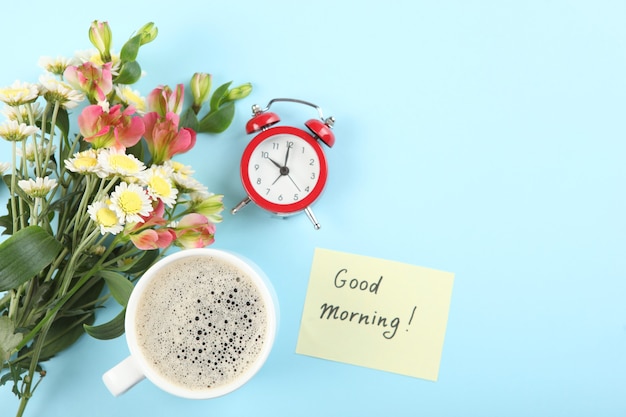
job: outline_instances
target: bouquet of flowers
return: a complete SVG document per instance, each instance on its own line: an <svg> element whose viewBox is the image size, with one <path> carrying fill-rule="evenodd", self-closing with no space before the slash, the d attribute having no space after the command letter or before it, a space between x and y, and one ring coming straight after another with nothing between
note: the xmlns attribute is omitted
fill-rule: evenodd
<svg viewBox="0 0 626 417"><path fill-rule="evenodd" d="M40 64L46 71L37 84L17 81L8 87L0 88L0 100L7 105L3 110L6 120L0 126L0 136L12 144L11 161L0 162L0 174L10 191L6 215L0 217L3 234L10 235L0 245L0 384L10 387L20 400L17 416L21 415L45 373L41 363L68 347L85 332L98 339L108 339L124 334L124 309L135 281L170 247L204 247L214 242L215 224L221 221L222 196L209 193L206 187L193 177L193 168L172 160L173 156L194 148L197 133L220 133L228 127L233 119L236 101L247 96L252 89L249 83L231 89L230 81L211 91L212 76L203 72L191 76L190 87L194 101L186 108L184 100L184 86L158 86L145 97L130 87L141 78L142 70L137 60L139 48L155 39L158 29L151 23L146 24L127 40L118 54L112 52L112 32L107 22L94 21L89 28L89 38L96 50L70 58L42 58ZM94 313L111 296L122 306L120 314L108 323L94 325ZM78 133L71 129L70 112L76 109Z"/></svg>

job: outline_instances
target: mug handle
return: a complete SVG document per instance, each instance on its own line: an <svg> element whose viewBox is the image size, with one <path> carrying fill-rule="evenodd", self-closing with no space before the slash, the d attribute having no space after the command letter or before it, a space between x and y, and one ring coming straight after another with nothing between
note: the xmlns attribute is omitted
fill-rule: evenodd
<svg viewBox="0 0 626 417"><path fill-rule="evenodd" d="M139 382L145 378L145 376L132 356L129 356L105 373L103 374L102 379L109 391L116 397L122 394Z"/></svg>

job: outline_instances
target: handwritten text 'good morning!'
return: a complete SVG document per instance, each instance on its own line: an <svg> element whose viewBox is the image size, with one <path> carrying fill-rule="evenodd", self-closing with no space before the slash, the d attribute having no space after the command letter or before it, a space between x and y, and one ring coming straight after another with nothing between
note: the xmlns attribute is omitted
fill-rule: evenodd
<svg viewBox="0 0 626 417"><path fill-rule="evenodd" d="M394 338L400 325L400 317L393 317L393 318L382 316L376 311L372 313L367 313L347 310L338 305L336 305L325 302L320 307L321 313L319 319L338 320L359 325L370 326L383 329L382 336L386 339L390 340ZM383 275L376 281L371 283L366 280L360 280L356 278L349 279L344 276L348 273L348 269L343 268L335 275L334 282L334 286L338 289L342 289L358 291L377 295L383 281ZM407 324L410 325L417 307L414 305Z"/></svg>

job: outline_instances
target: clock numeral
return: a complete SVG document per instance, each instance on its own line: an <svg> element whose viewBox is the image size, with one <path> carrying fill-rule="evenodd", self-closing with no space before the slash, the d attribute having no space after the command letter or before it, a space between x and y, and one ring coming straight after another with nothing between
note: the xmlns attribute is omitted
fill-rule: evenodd
<svg viewBox="0 0 626 417"><path fill-rule="evenodd" d="M295 195L294 193L293 200L295 201L299 200L299 197L297 193Z"/></svg>
<svg viewBox="0 0 626 417"><path fill-rule="evenodd" d="M311 166L313 166L315 164L315 160L312 158L311 157L309 164Z"/></svg>
<svg viewBox="0 0 626 417"><path fill-rule="evenodd" d="M255 170L258 170L259 168L259 164L255 164L254 166Z"/></svg>
<svg viewBox="0 0 626 417"><path fill-rule="evenodd" d="M313 179L317 178L316 177L316 173L314 172L312 173L310 178Z"/></svg>
<svg viewBox="0 0 626 417"><path fill-rule="evenodd" d="M260 185L262 181L260 177L258 178L257 179L256 183Z"/></svg>
<svg viewBox="0 0 626 417"><path fill-rule="evenodd" d="M276 142L272 143L272 148L275 150L279 149L279 146L280 144Z"/></svg>
<svg viewBox="0 0 626 417"><path fill-rule="evenodd" d="M283 195L282 194L278 196L278 200L281 201L283 201Z"/></svg>
<svg viewBox="0 0 626 417"><path fill-rule="evenodd" d="M262 152L261 154L262 158L269 159L269 153L265 151L266 152Z"/></svg>
<svg viewBox="0 0 626 417"><path fill-rule="evenodd" d="M270 188L266 188L266 195L268 195L270 191Z"/></svg>
<svg viewBox="0 0 626 417"><path fill-rule="evenodd" d="M305 187L305 191L308 192L310 191L310 186L306 186L308 187Z"/></svg>

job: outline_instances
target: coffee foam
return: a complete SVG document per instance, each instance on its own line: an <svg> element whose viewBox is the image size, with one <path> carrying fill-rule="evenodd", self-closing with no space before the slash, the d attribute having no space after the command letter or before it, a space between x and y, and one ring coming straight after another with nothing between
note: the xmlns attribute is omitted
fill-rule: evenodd
<svg viewBox="0 0 626 417"><path fill-rule="evenodd" d="M213 257L190 257L180 259L164 267L148 284L138 304L136 322L136 329L138 345L149 364L163 377L171 383L182 386L186 389L204 390L221 386L232 381L244 373L259 355L265 342L267 328L266 307L258 289L243 270Z"/></svg>

